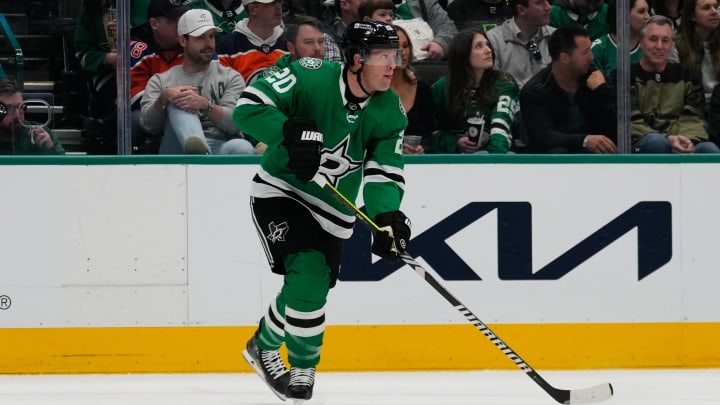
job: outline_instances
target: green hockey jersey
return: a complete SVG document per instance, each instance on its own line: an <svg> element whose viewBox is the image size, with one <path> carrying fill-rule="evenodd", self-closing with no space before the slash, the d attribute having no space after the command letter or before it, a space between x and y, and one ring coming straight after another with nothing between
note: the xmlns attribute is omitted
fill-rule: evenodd
<svg viewBox="0 0 720 405"><path fill-rule="evenodd" d="M358 105L346 98L346 84L343 78L344 65L313 58L303 58L256 81L244 91L233 113L235 125L246 134L268 145L262 160L261 167L254 179L251 195L258 198L281 197L292 198L304 204L326 231L340 238L350 238L355 217L326 191L313 182L304 185L287 169L288 153L283 144L283 123L290 118L301 118L315 121L320 132L324 135L321 162L319 173L351 201L356 201L362 185L364 203L368 214L372 219L377 213L399 210L404 190L402 136L407 125L407 118L397 95L391 91L377 92Z"/></svg>
<svg viewBox="0 0 720 405"><path fill-rule="evenodd" d="M583 25L592 41L599 38L608 33L608 27L606 20L608 5L604 3L598 10L586 16L581 16L577 14L570 9L570 2L566 0L564 1L556 1L552 6L549 23L549 25L557 28L576 23Z"/></svg>
<svg viewBox="0 0 720 405"><path fill-rule="evenodd" d="M610 34L607 34L602 37L592 42L592 50L594 57L593 65L604 73L608 74L614 71L617 67L617 44ZM632 63L639 62L642 57L642 52L638 44L634 48L630 50L630 62Z"/></svg>

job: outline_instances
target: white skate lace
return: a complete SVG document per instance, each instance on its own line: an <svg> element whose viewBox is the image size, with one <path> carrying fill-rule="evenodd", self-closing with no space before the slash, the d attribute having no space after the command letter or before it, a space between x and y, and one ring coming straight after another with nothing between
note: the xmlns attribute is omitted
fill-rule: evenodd
<svg viewBox="0 0 720 405"><path fill-rule="evenodd" d="M262 363L266 370L272 377L272 378L276 379L287 372L287 369L280 356L278 351L270 351L260 350L260 355Z"/></svg>
<svg viewBox="0 0 720 405"><path fill-rule="evenodd" d="M300 385L313 386L314 382L315 373L315 369L313 368L304 369L300 368L293 368L291 371L290 381L289 385Z"/></svg>

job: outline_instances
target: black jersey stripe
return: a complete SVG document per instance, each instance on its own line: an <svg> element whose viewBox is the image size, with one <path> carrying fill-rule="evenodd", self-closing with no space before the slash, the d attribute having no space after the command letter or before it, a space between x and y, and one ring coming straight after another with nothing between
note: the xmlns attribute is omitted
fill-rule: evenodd
<svg viewBox="0 0 720 405"><path fill-rule="evenodd" d="M280 191L289 197L297 201L301 201L306 206L318 215L331 222L338 227L346 229L352 229L354 226L354 222L345 221L325 211L301 198L297 193L279 187L271 183L266 181L256 174L253 179L254 182L264 184Z"/></svg>
<svg viewBox="0 0 720 405"><path fill-rule="evenodd" d="M244 98L256 104L263 105L265 104L261 98L257 95L253 93L247 91L243 91L245 92L242 92L240 98Z"/></svg>
<svg viewBox="0 0 720 405"><path fill-rule="evenodd" d="M400 174L394 174L378 168L368 168L363 171L365 177L374 176L382 176L387 178L398 183L405 184L404 177Z"/></svg>
<svg viewBox="0 0 720 405"><path fill-rule="evenodd" d="M277 326L278 329L284 330L285 326L282 322L276 315L274 310L270 309L268 312L269 317L272 323Z"/></svg>
<svg viewBox="0 0 720 405"><path fill-rule="evenodd" d="M286 322L290 325L300 328L311 328L323 325L325 322L325 316L324 314L316 318L308 319L293 318L295 317L286 315Z"/></svg>

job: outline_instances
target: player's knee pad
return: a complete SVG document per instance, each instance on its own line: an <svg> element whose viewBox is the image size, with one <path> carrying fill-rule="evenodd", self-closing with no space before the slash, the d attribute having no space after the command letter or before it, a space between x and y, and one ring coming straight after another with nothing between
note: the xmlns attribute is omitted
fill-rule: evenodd
<svg viewBox="0 0 720 405"><path fill-rule="evenodd" d="M330 280L330 270L326 262L324 254L315 250L307 250L287 255L284 261L287 272L283 289L285 293L286 300L298 299L318 305L324 305L329 290Z"/></svg>

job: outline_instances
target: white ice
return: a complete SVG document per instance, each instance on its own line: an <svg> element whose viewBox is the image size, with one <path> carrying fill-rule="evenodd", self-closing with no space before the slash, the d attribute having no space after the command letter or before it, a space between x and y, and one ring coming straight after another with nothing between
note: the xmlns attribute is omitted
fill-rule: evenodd
<svg viewBox="0 0 720 405"><path fill-rule="evenodd" d="M0 375L0 404L5 405L235 405L283 405L255 375L243 374L162 374L108 375ZM556 403L522 371L475 371L471 372L364 373L340 373L318 372L314 398L305 405L548 405ZM604 404L612 405L720 405L720 369L694 370L662 370L538 371L552 386L564 389L583 388L609 382L614 386L615 396Z"/></svg>

